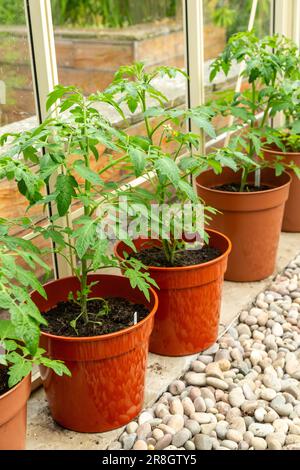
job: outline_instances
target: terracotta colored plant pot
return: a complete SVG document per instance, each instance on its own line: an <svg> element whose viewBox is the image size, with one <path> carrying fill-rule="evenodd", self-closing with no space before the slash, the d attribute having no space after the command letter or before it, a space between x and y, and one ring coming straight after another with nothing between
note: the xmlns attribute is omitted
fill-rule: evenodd
<svg viewBox="0 0 300 470"><path fill-rule="evenodd" d="M0 396L0 450L24 450L26 442L26 432L27 410L27 402L29 398L31 390L31 375L29 375L13 388L4 394Z"/></svg>
<svg viewBox="0 0 300 470"><path fill-rule="evenodd" d="M138 289L132 289L128 279L121 276L103 275L89 275L89 282L100 282L92 287L91 296L110 297L122 297L134 302L146 305L150 309L150 314L137 324L121 331L101 336L89 337L61 337L46 333L41 334L41 344L51 358L63 360L71 372L73 377L60 377L48 369L41 367L41 375L53 419L67 429L82 432L104 432L124 425L136 417L143 406L145 374L148 352L149 339L153 326L154 315L157 309L158 301L156 293L151 289L149 303ZM70 291L74 292L79 289L79 283L76 277L67 277L49 283L44 286L49 300L43 299L37 292L33 293L32 298L42 312L51 309L60 301L66 301Z"/></svg>
<svg viewBox="0 0 300 470"><path fill-rule="evenodd" d="M160 289L158 291L159 305L150 342L150 351L161 355L176 356L190 355L205 349L212 345L217 340L221 301L221 295L224 273L226 269L228 256L232 246L229 239L220 233L208 229L210 237L209 245L221 249L222 255L214 260L201 264L185 267L149 267L149 272L152 278L155 279ZM123 259L124 251L128 253L132 252L122 241L115 246L115 252L118 257ZM138 239L134 241L138 251L142 249L145 239ZM160 245L159 240L153 240L153 245Z"/></svg>
<svg viewBox="0 0 300 470"><path fill-rule="evenodd" d="M198 176L196 180L198 194L202 197L207 204L218 209L221 213L214 215L209 226L220 231L228 236L232 242L233 249L229 258L225 279L233 281L258 281L271 275L274 270L285 203L288 197L291 176L285 173L277 178L273 169L263 169L261 176L261 183L273 187L269 190L256 192L229 192L211 189L216 186L240 181L241 174L225 168L220 176L211 171L207 171ZM249 178L249 182L253 183L254 179Z"/></svg>
<svg viewBox="0 0 300 470"><path fill-rule="evenodd" d="M288 200L287 201L285 207L282 226L282 230L286 232L300 232L300 180L295 174L292 170L288 171L291 176L291 182ZM265 158L271 160L278 156L282 157L282 162L289 163L293 161L296 165L300 166L300 153L292 152L283 152L279 149L275 147L271 147L273 148L264 149L264 154Z"/></svg>

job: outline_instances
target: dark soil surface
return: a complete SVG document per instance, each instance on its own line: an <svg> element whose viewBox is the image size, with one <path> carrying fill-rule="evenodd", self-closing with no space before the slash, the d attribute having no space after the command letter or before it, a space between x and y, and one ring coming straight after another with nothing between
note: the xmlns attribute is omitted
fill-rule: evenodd
<svg viewBox="0 0 300 470"><path fill-rule="evenodd" d="M228 192L240 192L240 184L238 183L232 183L230 184L226 184L218 186L213 187L212 189ZM256 186L253 184L249 184L247 185L246 185L243 192L256 192L269 190L274 188L273 187L266 185Z"/></svg>
<svg viewBox="0 0 300 470"><path fill-rule="evenodd" d="M0 396L4 394L9 390L8 383L8 372L6 367L2 367L1 365L0 370Z"/></svg>
<svg viewBox="0 0 300 470"><path fill-rule="evenodd" d="M174 264L172 264L166 260L164 252L160 247L151 247L143 249L139 252L132 255L135 258L141 261L144 265L148 266L161 267L183 267L195 265L204 263L212 260L218 257L222 254L219 249L204 245L201 249L197 250L188 250L182 251L177 253L176 258Z"/></svg>
<svg viewBox="0 0 300 470"><path fill-rule="evenodd" d="M123 298L114 297L103 300L92 300L88 303L89 321L86 325L81 317L77 322L76 327L77 333L69 323L76 318L80 312L80 307L75 303L70 301L62 302L44 314L44 316L48 322L48 327L43 326L42 331L59 336L80 337L98 336L119 331L131 326L134 324L134 315L137 311L137 321L139 322L149 314L149 310L142 304L135 304ZM103 314L104 310L105 302L107 302L108 310L108 314Z"/></svg>

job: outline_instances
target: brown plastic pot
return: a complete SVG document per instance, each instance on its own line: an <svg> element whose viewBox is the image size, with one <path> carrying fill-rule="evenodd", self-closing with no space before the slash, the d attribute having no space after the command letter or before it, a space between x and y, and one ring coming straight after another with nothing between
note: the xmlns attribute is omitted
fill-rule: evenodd
<svg viewBox="0 0 300 470"><path fill-rule="evenodd" d="M4 394L0 396L0 450L24 450L26 441L27 402L29 398L31 390L31 376L30 374L13 388Z"/></svg>
<svg viewBox="0 0 300 470"><path fill-rule="evenodd" d="M135 325L114 333L101 336L89 337L62 337L42 332L41 339L41 346L45 348L49 357L63 361L72 373L72 377L63 376L59 377L49 369L41 367L41 376L53 419L64 427L79 432L105 432L124 425L136 417L143 406L145 374L148 352L149 339L153 326L154 315L157 309L158 301L156 293L151 289L149 303L138 289L132 289L128 279L121 276L105 275L89 275L89 282L98 281L98 284L92 287L91 296L110 297L122 297L136 303L141 303L147 306L151 312L147 317ZM67 300L70 291L75 292L79 289L79 280L74 277L67 277L49 283L44 286L49 300L44 299L35 291L31 297L42 312L51 309L59 302Z"/></svg>
<svg viewBox="0 0 300 470"><path fill-rule="evenodd" d="M233 249L229 257L225 279L233 281L258 281L270 276L274 270L285 203L288 197L291 176L285 172L277 178L273 169L264 169L261 173L261 184L268 185L273 189L256 192L229 192L212 189L216 186L240 181L241 176L240 172L236 173L226 167L220 176L211 171L207 171L198 176L196 180L198 193L208 205L218 209L221 213L215 214L210 222L210 227L220 231L228 236L232 242ZM254 174L248 181L254 183Z"/></svg>
<svg viewBox="0 0 300 470"><path fill-rule="evenodd" d="M288 173L291 175L291 182L288 200L287 201L285 207L282 226L282 230L286 232L300 232L300 180L291 169ZM276 156L280 156L282 159L281 161L285 163L291 163L292 161L298 166L300 166L300 153L292 152L283 152L278 148L272 146L271 148L267 148L263 149L264 157L269 160L273 160Z"/></svg>
<svg viewBox="0 0 300 470"><path fill-rule="evenodd" d="M203 350L212 345L217 338L220 312L222 285L227 263L228 255L231 249L231 242L227 237L220 233L208 229L210 237L209 242L210 246L221 249L222 255L211 261L201 264L185 267L149 267L149 272L160 288L157 292L159 299L159 304L150 341L150 351L161 355L174 356L190 355ZM123 260L123 252L133 253L123 242L118 242L115 248L115 254ZM133 241L138 250L142 249L146 239L138 239ZM151 240L154 245L161 245L158 240Z"/></svg>

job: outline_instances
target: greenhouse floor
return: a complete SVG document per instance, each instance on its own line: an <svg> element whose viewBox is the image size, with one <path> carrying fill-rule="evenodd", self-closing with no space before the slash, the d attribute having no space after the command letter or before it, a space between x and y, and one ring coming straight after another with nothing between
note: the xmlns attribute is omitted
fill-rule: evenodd
<svg viewBox="0 0 300 470"><path fill-rule="evenodd" d="M90 434L82 434L64 430L53 422L49 413L43 390L39 388L31 397L28 408L28 426L27 449L93 449L120 448L121 444L117 441L125 428L121 428L108 433ZM149 361L145 394L145 408L150 408L168 388L171 382L181 377L189 368L191 364L199 355L176 358L164 357L150 354ZM265 291L273 279L270 278L260 282L248 283L239 283L225 282L224 287L220 326L220 337L226 333L238 316L240 312L250 307L259 293ZM280 243L278 258L275 275L283 270L300 252L300 234L282 233ZM204 447L211 448L214 437L207 443L208 438L202 436L197 444L196 449ZM149 441L148 449L155 449L155 439ZM290 446L299 445L300 434L294 443L290 438ZM169 448L188 448L178 444ZM294 426L298 433L300 429L298 421ZM262 444L257 436L256 440L258 448ZM194 443L190 440L190 449L196 448ZM130 445L126 448L131 448L136 438L136 434ZM137 427L134 422L132 428L134 434ZM161 429L160 432L156 432L157 438L162 433ZM210 424L206 420L203 426ZM231 448L238 448L233 443ZM163 403L168 399L161 398ZM141 443L141 449L146 444ZM143 441L139 437L137 442ZM132 438L127 438L128 443ZM130 432L124 436L130 436ZM135 448L139 448L136 442ZM216 436L214 430L212 435ZM231 432L233 436L237 433ZM199 415L204 413L195 413ZM297 434L295 430L293 435Z"/></svg>

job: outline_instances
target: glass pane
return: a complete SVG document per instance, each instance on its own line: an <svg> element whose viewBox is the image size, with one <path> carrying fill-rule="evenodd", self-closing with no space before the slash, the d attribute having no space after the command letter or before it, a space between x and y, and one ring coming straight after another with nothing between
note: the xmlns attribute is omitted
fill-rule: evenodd
<svg viewBox="0 0 300 470"><path fill-rule="evenodd" d="M20 130L20 124L13 126L17 122L22 121L22 126L26 127L35 123L35 107L30 62L30 54L25 23L24 4L24 0L0 0L0 128L9 125L9 129L1 129L1 132L13 129Z"/></svg>
<svg viewBox="0 0 300 470"><path fill-rule="evenodd" d="M159 65L171 65L183 68L185 63L184 50L184 38L181 0L103 0L75 1L63 2L56 0L51 0L55 37L59 82L65 85L77 85L87 94L104 89L110 84L119 66L141 61L150 69ZM172 106L184 105L186 94L186 79L179 73L174 80L165 78L159 80L159 87L169 99ZM135 114L133 119L128 119L130 132L136 134L144 134L145 130L140 116ZM120 116L113 112L110 107L101 107L101 112L114 123L120 124ZM120 181L126 176L123 169L119 168L109 174L107 178ZM105 157L100 159L97 165L101 167L105 162Z"/></svg>
<svg viewBox="0 0 300 470"><path fill-rule="evenodd" d="M223 74L218 75L213 83L209 83L209 68L212 61L215 58L223 51L229 38L236 32L247 31L253 0L204 0L204 48L206 76L205 91L206 100L208 101L225 96L232 92L235 88L239 71L239 66L232 70L226 78ZM257 7L254 27L255 33L261 37L270 34L271 14L271 0L259 0ZM227 120L221 117L214 123L219 130L227 124Z"/></svg>

